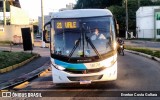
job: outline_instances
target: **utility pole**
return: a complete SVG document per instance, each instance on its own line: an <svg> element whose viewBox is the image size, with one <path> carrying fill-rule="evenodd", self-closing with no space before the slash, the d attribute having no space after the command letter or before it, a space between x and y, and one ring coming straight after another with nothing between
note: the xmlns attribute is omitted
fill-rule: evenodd
<svg viewBox="0 0 160 100"><path fill-rule="evenodd" d="M42 35L42 47L44 48L45 47L45 43L43 39L43 36L44 32L43 34L44 28L44 13L43 9L44 11L43 4L43 0L41 0L41 23L42 27L41 25Z"/></svg>
<svg viewBox="0 0 160 100"><path fill-rule="evenodd" d="M126 12L126 31L125 38L128 39L128 0L125 0L125 4Z"/></svg>
<svg viewBox="0 0 160 100"><path fill-rule="evenodd" d="M138 0L138 7L140 7L140 0Z"/></svg>
<svg viewBox="0 0 160 100"><path fill-rule="evenodd" d="M6 25L6 0L3 0L3 15L4 25Z"/></svg>

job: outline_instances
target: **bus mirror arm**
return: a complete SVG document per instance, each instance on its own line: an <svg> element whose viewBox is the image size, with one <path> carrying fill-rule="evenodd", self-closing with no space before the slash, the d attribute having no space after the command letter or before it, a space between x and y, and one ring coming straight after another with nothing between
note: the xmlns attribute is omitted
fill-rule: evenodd
<svg viewBox="0 0 160 100"><path fill-rule="evenodd" d="M108 44L111 44L111 37L107 37L108 40Z"/></svg>
<svg viewBox="0 0 160 100"><path fill-rule="evenodd" d="M50 21L48 22L44 25L44 31L46 27L48 25L52 26L51 25L51 22Z"/></svg>
<svg viewBox="0 0 160 100"><path fill-rule="evenodd" d="M119 25L115 17L114 18L114 23L116 31L116 36L119 36Z"/></svg>

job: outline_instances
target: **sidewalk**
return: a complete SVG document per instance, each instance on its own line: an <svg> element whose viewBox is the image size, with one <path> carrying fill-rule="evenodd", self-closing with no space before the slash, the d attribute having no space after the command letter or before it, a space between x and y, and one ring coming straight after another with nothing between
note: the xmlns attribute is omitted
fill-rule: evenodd
<svg viewBox="0 0 160 100"><path fill-rule="evenodd" d="M34 77L33 72L35 74L36 74L42 71L43 70L47 69L49 66L50 57L49 48L42 48L38 45L34 45L36 46L34 47L32 52L35 53L41 54L40 55L41 57L35 59L29 63L16 69L6 73L0 74L0 89L3 88L4 85L5 87L8 81L8 84L12 82L13 82L13 85L16 81L17 82L27 79L27 77L32 77L33 75ZM23 51L23 46L21 45L17 45L12 47L12 51ZM11 49L9 45L7 46L0 46L0 51L4 50L6 51L10 51ZM29 73L32 73L33 74L28 75L30 74ZM30 52L32 51L28 51L26 52Z"/></svg>
<svg viewBox="0 0 160 100"><path fill-rule="evenodd" d="M153 50L160 50L160 42L147 41L139 40L124 40L126 46L130 46L137 47L147 48Z"/></svg>

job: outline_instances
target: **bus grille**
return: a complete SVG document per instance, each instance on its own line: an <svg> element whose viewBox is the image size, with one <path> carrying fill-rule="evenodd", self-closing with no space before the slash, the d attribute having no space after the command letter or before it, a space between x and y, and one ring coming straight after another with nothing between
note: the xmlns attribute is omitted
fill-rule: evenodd
<svg viewBox="0 0 160 100"><path fill-rule="evenodd" d="M96 80L100 80L101 79L103 75L96 75L94 76L90 76L76 77L69 77L67 78L71 81L87 81Z"/></svg>
<svg viewBox="0 0 160 100"><path fill-rule="evenodd" d="M102 67L100 68L94 69L80 70L73 70L67 69L64 71L72 74L84 74L95 73L102 71L105 69L106 69L106 67ZM84 72L85 70L85 73Z"/></svg>

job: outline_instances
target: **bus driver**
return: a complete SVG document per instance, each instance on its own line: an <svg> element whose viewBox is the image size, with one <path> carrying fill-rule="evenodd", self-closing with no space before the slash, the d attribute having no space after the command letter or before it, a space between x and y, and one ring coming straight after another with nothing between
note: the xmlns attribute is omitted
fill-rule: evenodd
<svg viewBox="0 0 160 100"><path fill-rule="evenodd" d="M91 40L102 40L107 38L102 34L100 34L98 29L96 28L93 36L91 36Z"/></svg>

